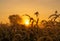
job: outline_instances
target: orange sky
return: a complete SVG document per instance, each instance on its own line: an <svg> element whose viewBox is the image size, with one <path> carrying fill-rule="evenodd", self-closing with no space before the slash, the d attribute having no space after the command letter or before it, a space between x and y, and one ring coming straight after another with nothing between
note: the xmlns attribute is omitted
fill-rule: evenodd
<svg viewBox="0 0 60 41"><path fill-rule="evenodd" d="M34 13L34 12L38 11L40 14L39 16L40 20L45 19L47 20L49 15L53 14L55 10L58 10L59 14L60 12L60 0L0 0L0 23L2 21L3 22L7 22L8 20L8 16L14 14L23 15L24 14L28 14L33 17L35 18Z"/></svg>

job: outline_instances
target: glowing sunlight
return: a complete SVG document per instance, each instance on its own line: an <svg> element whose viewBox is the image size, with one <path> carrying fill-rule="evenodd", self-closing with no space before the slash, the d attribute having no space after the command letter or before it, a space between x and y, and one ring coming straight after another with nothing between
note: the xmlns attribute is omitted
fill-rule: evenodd
<svg viewBox="0 0 60 41"><path fill-rule="evenodd" d="M29 25L30 24L28 19L25 20L25 25Z"/></svg>
<svg viewBox="0 0 60 41"><path fill-rule="evenodd" d="M24 16L22 17L23 21L23 24L27 26L30 25L30 21L28 17Z"/></svg>

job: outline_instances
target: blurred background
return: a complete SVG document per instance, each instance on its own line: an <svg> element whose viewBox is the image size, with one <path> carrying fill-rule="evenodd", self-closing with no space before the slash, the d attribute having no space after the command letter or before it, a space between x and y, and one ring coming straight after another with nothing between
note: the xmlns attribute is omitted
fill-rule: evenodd
<svg viewBox="0 0 60 41"><path fill-rule="evenodd" d="M39 13L39 17L40 21L44 19L47 20L48 20L48 16L55 13L53 12L56 10L58 10L58 13L60 13L60 0L0 0L0 23L2 21L4 23L9 22L8 17L10 15L17 14L21 16L24 14L27 14L33 17L34 18L35 18L34 13L34 12L38 11Z"/></svg>

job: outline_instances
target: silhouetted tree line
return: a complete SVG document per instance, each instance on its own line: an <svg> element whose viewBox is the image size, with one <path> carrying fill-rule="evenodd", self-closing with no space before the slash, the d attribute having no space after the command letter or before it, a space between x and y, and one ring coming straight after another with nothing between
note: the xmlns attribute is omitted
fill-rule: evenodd
<svg viewBox="0 0 60 41"><path fill-rule="evenodd" d="M35 14L37 18L37 22L36 20L33 20L35 19L29 16L30 15L25 14L25 16L28 16L30 18L31 26L28 27L28 28L24 25L23 25L19 23L23 21L22 20L20 16L18 15L11 15L9 16L10 24L11 25L0 23L0 41L60 41L60 22L57 22L56 20L60 15L59 13L58 15L56 10L55 12L56 13L48 17L51 18L53 16L55 16L53 20L52 19L47 21L46 20L42 20L41 23L41 25L45 28L41 29L43 27L39 26L38 27L39 17L38 19L39 12L36 12ZM32 23L36 22L36 25L35 25ZM32 22L31 23L31 21L32 21ZM34 25L34 26L33 27L33 25Z"/></svg>

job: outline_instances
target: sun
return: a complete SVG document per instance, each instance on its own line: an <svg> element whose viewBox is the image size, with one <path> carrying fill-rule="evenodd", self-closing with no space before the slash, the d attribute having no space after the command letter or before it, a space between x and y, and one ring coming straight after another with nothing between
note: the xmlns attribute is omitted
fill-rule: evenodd
<svg viewBox="0 0 60 41"><path fill-rule="evenodd" d="M29 26L30 25L30 21L28 17L24 16L21 18L23 19L23 23L25 26Z"/></svg>
<svg viewBox="0 0 60 41"><path fill-rule="evenodd" d="M29 20L27 20L29 19L25 20L25 25L29 25Z"/></svg>

